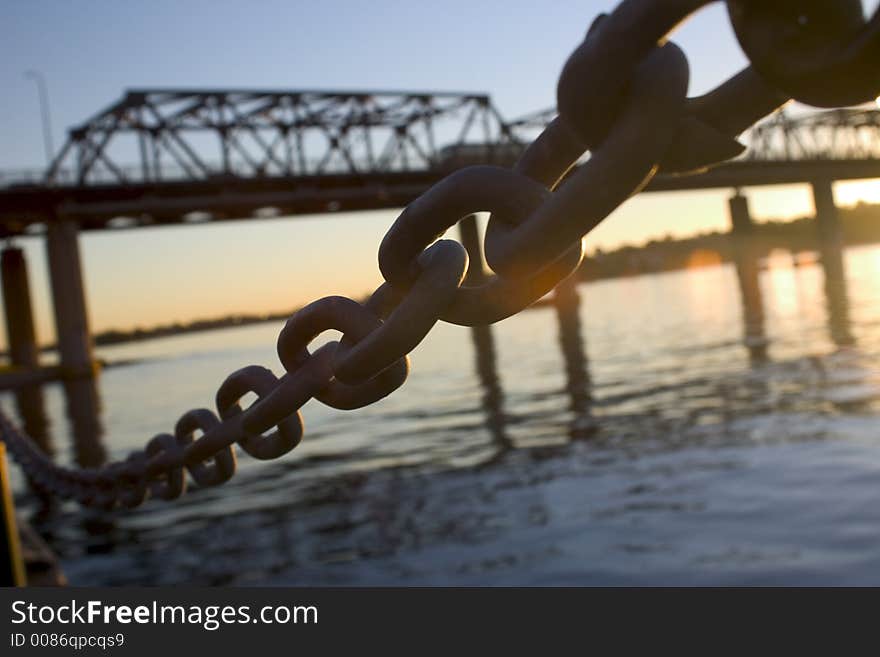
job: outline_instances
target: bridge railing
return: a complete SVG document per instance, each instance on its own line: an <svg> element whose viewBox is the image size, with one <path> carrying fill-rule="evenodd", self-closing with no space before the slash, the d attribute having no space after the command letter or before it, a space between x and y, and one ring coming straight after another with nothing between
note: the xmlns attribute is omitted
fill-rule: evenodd
<svg viewBox="0 0 880 657"><path fill-rule="evenodd" d="M39 185L45 183L46 169L30 168L25 169L20 169L0 170L0 188L4 188L19 185Z"/></svg>

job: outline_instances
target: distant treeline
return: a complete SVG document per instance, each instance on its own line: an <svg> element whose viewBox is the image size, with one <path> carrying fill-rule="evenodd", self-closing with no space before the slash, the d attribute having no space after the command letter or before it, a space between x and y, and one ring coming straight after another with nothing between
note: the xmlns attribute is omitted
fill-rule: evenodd
<svg viewBox="0 0 880 657"><path fill-rule="evenodd" d="M288 311L264 314L237 314L219 318L194 320L190 322L177 322L149 328L137 328L129 330L106 330L94 335L93 339L96 346L104 346L204 331L243 326L273 321L282 321L290 317L298 309L294 308ZM55 349L55 345L43 347L43 350L50 351Z"/></svg>
<svg viewBox="0 0 880 657"><path fill-rule="evenodd" d="M277 313L273 314L251 315L245 314L229 316L221 318L197 320L185 323L177 322L146 329L138 328L131 330L108 330L94 335L94 345L103 346L195 332L254 324L270 321L279 321L288 317L292 313Z"/></svg>
<svg viewBox="0 0 880 657"><path fill-rule="evenodd" d="M598 250L584 261L580 273L582 280L596 280L713 265L734 260L730 233L714 231L683 239L666 238L661 240L652 240L641 246L626 246L610 251ZM752 233L752 244L758 255L766 255L777 248L797 252L818 250L819 246L817 225L814 217L804 217L791 221L772 220L755 224ZM880 242L880 205L860 204L853 207L839 208L839 215L844 244L849 246Z"/></svg>
<svg viewBox="0 0 880 657"><path fill-rule="evenodd" d="M271 321L279 321L288 317L292 313L282 313L255 315L242 314L213 319L202 319L184 323L178 322L147 328L138 328L127 330L110 329L93 335L93 341L96 346L105 346L196 332L241 326ZM57 344L41 345L40 352L50 352L56 350ZM8 357L8 351L0 351L0 357Z"/></svg>

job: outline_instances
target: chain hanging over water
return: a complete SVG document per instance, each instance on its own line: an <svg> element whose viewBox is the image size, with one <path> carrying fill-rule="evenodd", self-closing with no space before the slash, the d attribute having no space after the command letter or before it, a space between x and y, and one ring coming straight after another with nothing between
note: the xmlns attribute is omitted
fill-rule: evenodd
<svg viewBox="0 0 880 657"><path fill-rule="evenodd" d="M683 51L667 38L677 25L713 0L623 0L610 14L599 16L563 67L557 87L558 117L527 147L513 169L476 165L454 172L409 205L394 222L379 247L379 267L385 280L364 305L344 297L325 297L306 306L290 317L278 339L278 355L286 373L280 378L256 364L234 372L220 385L215 401L217 412L202 408L185 412L170 433L159 434L123 461L90 470L58 467L0 411L0 436L35 487L98 508L136 507L150 497L174 500L186 491L187 475L201 487L228 482L237 469L234 444L256 459L275 459L296 448L304 433L301 407L312 398L337 409L357 409L384 398L405 383L409 370L409 354L439 320L467 326L489 325L522 311L576 271L583 258L583 237L659 173L685 175L733 158L744 150L736 135L793 99L813 106L834 107L873 101L880 93L880 9L866 22L860 0L726 0L734 32L752 64L704 96L688 98L689 64ZM458 242L437 238L464 217L477 212L491 212L483 248L494 275L478 286L463 286L469 258ZM308 346L318 335L331 328L342 332L342 338L310 352ZM245 410L238 402L250 392L258 399ZM590 158L578 167L574 165L589 150Z"/></svg>

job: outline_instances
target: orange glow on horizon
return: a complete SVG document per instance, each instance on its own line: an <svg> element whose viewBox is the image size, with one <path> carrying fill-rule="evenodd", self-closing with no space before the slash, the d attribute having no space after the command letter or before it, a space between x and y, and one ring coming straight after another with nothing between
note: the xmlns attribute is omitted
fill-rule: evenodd
<svg viewBox="0 0 880 657"><path fill-rule="evenodd" d="M870 180L864 180L844 181L836 183L835 188L835 198L839 206L854 206L860 203L869 203L880 204L880 179L874 179Z"/></svg>
<svg viewBox="0 0 880 657"><path fill-rule="evenodd" d="M697 249L690 254L687 261L686 268L690 269L721 265L722 261L721 255L717 251L706 249Z"/></svg>

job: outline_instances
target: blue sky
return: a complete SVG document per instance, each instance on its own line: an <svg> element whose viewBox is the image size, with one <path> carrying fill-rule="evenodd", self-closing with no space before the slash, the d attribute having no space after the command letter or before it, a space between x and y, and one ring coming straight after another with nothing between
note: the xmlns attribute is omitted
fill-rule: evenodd
<svg viewBox="0 0 880 657"><path fill-rule="evenodd" d="M307 2L97 1L3 0L0 24L0 82L5 100L0 107L0 169L42 167L44 159L36 86L22 75L28 69L40 70L48 82L56 151L69 127L85 120L132 87L215 87L456 90L489 92L504 116L511 117L554 105L557 73L595 15L614 6L612 1L533 3L493 2ZM395 211L328 218L284 219L210 227L205 226L83 235L82 245L93 328L127 328L228 313L270 311L293 307L325 293L361 294L379 282L374 252ZM608 246L667 233L684 234L727 226L725 191L694 194L647 195L628 202L589 238L591 246ZM674 37L690 56L692 94L704 93L747 64L730 30L723 5L715 3L686 24ZM795 187L754 193L755 214L766 216L796 216L812 209L806 189ZM28 251L41 341L53 338L41 239L21 239ZM862 193L838 189L838 197L856 201ZM243 263L230 279L230 263Z"/></svg>

